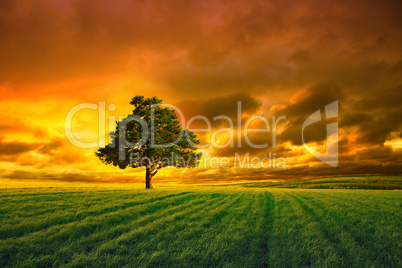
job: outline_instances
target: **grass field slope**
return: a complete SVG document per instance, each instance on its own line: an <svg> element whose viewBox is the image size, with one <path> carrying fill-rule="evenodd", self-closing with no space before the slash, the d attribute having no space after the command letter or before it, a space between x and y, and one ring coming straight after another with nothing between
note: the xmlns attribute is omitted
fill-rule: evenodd
<svg viewBox="0 0 402 268"><path fill-rule="evenodd" d="M400 191L288 189L258 188L239 191L232 187L199 190L113 190L97 191L79 190L54 191L28 190L21 191L3 190L0 196L0 267L34 267L57 266L75 267L96 266L141 266L146 267L165 266L186 267L190 266L237 267L293 267L297 266L312 267L402 267L401 253L402 249L401 211L402 195Z"/></svg>

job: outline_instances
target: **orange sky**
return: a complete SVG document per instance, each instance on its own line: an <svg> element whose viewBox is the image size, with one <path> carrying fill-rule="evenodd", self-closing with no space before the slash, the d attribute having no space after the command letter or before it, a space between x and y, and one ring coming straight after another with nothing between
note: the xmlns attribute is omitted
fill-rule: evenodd
<svg viewBox="0 0 402 268"><path fill-rule="evenodd" d="M244 168L215 169L208 166L186 171L171 169L158 173L153 182L213 183L254 180L305 178L315 176L363 174L402 174L402 49L402 19L399 13L402 8L400 1L159 1L86 1L2 0L0 6L0 177L18 180L31 179L73 181L113 181L122 182L143 181L144 170L122 170L102 164L94 155L95 149L81 149L72 145L65 136L65 117L70 109L79 103L114 104L117 109L105 113L105 117L130 114L130 100L134 95L156 96L182 109L187 120L196 114L211 118L224 114L236 121L237 102L242 101L242 124L253 115L260 115L270 119L274 116L287 116L279 126L276 147L258 149L248 146L204 149L205 156L233 159L237 155L263 158L273 153L286 160L286 169L258 168ZM301 126L309 115L333 101L339 101L339 165L334 168L310 155L301 144ZM73 118L72 129L77 138L84 142L98 141L99 123L98 110L80 110ZM306 129L307 143L318 150L325 151L325 122ZM271 135L264 133L250 134L255 143L272 143ZM214 131L227 127L222 121L211 124ZM221 144L227 141L228 135L216 136ZM207 141L210 136L200 133L201 141Z"/></svg>

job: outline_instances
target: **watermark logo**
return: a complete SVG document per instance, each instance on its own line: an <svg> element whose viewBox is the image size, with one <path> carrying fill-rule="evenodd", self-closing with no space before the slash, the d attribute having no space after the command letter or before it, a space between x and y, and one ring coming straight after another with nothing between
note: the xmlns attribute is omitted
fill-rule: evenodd
<svg viewBox="0 0 402 268"><path fill-rule="evenodd" d="M210 140L196 146L200 149L213 148L217 150L230 147L234 155L227 157L211 157L204 154L202 167L207 168L277 168L282 169L286 168L286 158L277 155L269 151L269 147L273 148L277 147L277 130L280 123L283 127L287 125L285 114L278 117L273 116L269 119L262 115L254 115L245 120L242 116L242 102L237 102L237 118L233 119L225 115L219 115L211 119L201 115L195 115L187 121L182 111L176 106L169 104L152 105L150 112L151 117L149 122L137 115L126 116L118 116L118 144L114 144L114 138L109 144L110 148L119 148L119 161L126 161L126 149L134 149L142 146L148 142L151 147L160 149L172 147L184 136L191 145L192 142L186 131L182 131L177 139L173 142L157 145L154 138L155 132L154 116L156 107L163 106L175 111L179 117L182 127L199 134L204 134ZM66 115L65 122L65 134L70 143L77 147L87 149L104 147L106 143L106 129L113 133L117 117L113 116L106 117L107 111L113 112L117 108L114 104L107 105L102 101L98 104L90 103L82 103L71 108ZM338 117L338 101L334 101L323 108L323 117L321 108L310 115L303 123L300 133L304 147L307 152L321 161L333 167L338 167L338 123L326 123L326 144L324 154L307 144L304 132L307 127L321 121L331 120ZM72 130L72 122L79 112L85 109L98 111L98 141L82 142ZM130 142L126 137L126 127L131 122L137 123L141 129L141 137L136 143ZM242 158L235 149L244 146L254 149L265 150L266 155L260 158L252 157L246 152ZM250 133L259 133L268 137L261 143L253 143L250 138ZM151 159L139 159L138 155L132 155L129 160L132 165L143 166L143 163ZM213 122L224 121L229 127L215 129L211 126ZM167 167L171 161L175 163L182 163L183 161L172 156L163 160ZM190 128L194 121L205 121L206 128ZM218 136L226 133L227 142L223 144L218 142ZM252 126L256 122L263 128L253 128Z"/></svg>

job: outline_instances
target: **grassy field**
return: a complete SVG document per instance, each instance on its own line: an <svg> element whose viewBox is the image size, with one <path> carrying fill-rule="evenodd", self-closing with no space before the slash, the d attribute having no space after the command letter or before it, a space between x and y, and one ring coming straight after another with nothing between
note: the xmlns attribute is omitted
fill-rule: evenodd
<svg viewBox="0 0 402 268"><path fill-rule="evenodd" d="M387 190L402 190L402 176L355 176L353 177L347 176L343 177L335 177L321 178L309 179L286 181L258 182L246 183L238 184L239 186L246 187L255 187L260 188L264 187L275 188L293 188L316 189L364 189Z"/></svg>
<svg viewBox="0 0 402 268"><path fill-rule="evenodd" d="M402 196L401 191L366 190L284 189L229 186L223 187L160 188L155 190L109 190L67 189L63 191L52 189L5 189L0 191L0 267L28 267L61 266L75 267L96 266L180 266L287 267L303 266L308 267L338 266L349 267L402 267L402 216L401 212Z"/></svg>

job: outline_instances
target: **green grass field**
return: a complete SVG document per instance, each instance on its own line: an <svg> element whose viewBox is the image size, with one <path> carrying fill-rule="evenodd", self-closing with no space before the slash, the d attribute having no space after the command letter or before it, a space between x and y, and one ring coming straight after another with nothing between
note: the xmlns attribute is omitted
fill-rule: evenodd
<svg viewBox="0 0 402 268"><path fill-rule="evenodd" d="M265 187L276 188L292 188L315 189L362 189L385 190L402 190L402 176L355 176L353 177L346 176L342 177L335 177L321 178L309 179L286 181L266 182L262 182L242 183L237 185L244 187L254 187L261 188Z"/></svg>
<svg viewBox="0 0 402 268"><path fill-rule="evenodd" d="M154 190L106 190L64 189L64 191L52 189L5 189L0 191L0 267L34 267L57 266L80 267L91 266L143 266L147 267L162 266L186 267L190 266L277 267L303 266L308 267L402 267L402 216L401 212L402 196L400 191L366 190L286 189L229 186L221 187L197 187L179 188L160 187Z"/></svg>

